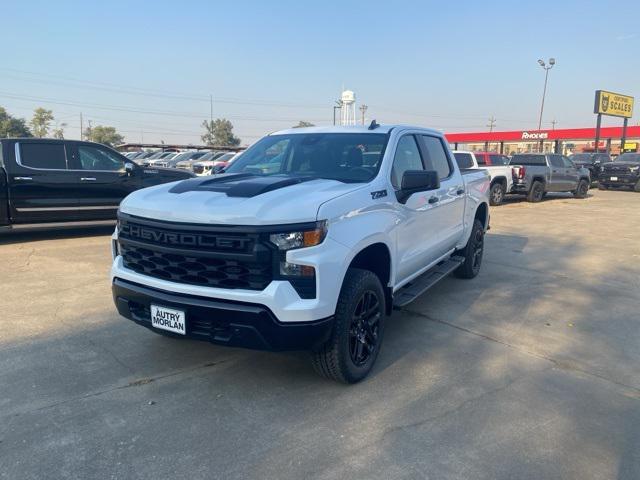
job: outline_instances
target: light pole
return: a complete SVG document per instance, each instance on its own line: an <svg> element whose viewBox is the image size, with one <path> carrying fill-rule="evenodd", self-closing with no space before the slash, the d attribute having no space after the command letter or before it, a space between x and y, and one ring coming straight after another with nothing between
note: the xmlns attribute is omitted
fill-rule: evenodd
<svg viewBox="0 0 640 480"><path fill-rule="evenodd" d="M545 70L545 79L542 99L539 120L538 129L538 133L541 129L542 119L547 86L549 70L555 65L555 58L551 57L548 61L548 65L541 59L538 60L539 65ZM540 140L540 148L542 151L543 140Z"/></svg>
<svg viewBox="0 0 640 480"><path fill-rule="evenodd" d="M343 106L343 101L340 99L335 102L337 104L333 106L333 124L335 127L336 123L336 109L341 110Z"/></svg>
<svg viewBox="0 0 640 480"><path fill-rule="evenodd" d="M362 115L362 125L366 124L365 123L365 114L368 108L368 106L364 104L360 106L359 109Z"/></svg>

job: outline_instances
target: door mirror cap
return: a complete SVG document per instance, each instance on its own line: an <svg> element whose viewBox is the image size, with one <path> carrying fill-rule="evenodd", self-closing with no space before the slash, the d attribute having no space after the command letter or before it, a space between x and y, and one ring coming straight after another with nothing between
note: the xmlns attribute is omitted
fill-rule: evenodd
<svg viewBox="0 0 640 480"><path fill-rule="evenodd" d="M125 172L128 176L132 176L135 172L136 166L135 168L134 164L130 162L126 162L125 165Z"/></svg>
<svg viewBox="0 0 640 480"><path fill-rule="evenodd" d="M397 193L397 198L400 203L405 203L408 198L413 194L418 192L434 190L438 189L440 186L439 174L435 171L409 170L404 172L401 183L401 188Z"/></svg>

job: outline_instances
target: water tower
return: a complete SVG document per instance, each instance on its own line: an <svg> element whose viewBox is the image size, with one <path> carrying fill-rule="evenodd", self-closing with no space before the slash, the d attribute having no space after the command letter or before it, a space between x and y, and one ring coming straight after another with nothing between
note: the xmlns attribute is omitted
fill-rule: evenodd
<svg viewBox="0 0 640 480"><path fill-rule="evenodd" d="M349 90L343 90L341 97L342 104L341 113L341 125L345 126L354 125L356 124L355 104L356 98L354 92Z"/></svg>

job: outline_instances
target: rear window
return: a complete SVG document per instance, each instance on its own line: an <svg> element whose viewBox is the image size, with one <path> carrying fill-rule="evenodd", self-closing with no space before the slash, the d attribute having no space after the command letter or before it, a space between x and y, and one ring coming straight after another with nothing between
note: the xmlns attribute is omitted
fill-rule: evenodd
<svg viewBox="0 0 640 480"><path fill-rule="evenodd" d="M478 165L485 165L487 164L486 159L486 155L481 153L477 153L475 154Z"/></svg>
<svg viewBox="0 0 640 480"><path fill-rule="evenodd" d="M509 158L503 155L494 154L490 154L489 156L491 164L492 165L507 165L509 162Z"/></svg>
<svg viewBox="0 0 640 480"><path fill-rule="evenodd" d="M510 165L540 166L546 166L545 155L514 155L511 160Z"/></svg>
<svg viewBox="0 0 640 480"><path fill-rule="evenodd" d="M20 162L23 166L42 169L67 169L66 165L65 148L63 144L59 143L20 143Z"/></svg>
<svg viewBox="0 0 640 480"><path fill-rule="evenodd" d="M473 168L473 160L471 154L467 153L454 153L454 156L458 165L460 169L464 169Z"/></svg>

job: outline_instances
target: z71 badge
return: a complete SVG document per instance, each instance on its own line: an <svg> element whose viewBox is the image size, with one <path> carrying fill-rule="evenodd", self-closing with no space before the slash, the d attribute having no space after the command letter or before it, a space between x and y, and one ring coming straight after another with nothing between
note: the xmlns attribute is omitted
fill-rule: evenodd
<svg viewBox="0 0 640 480"><path fill-rule="evenodd" d="M387 196L387 190L385 189L386 190L382 190L370 192L373 200L385 197Z"/></svg>

